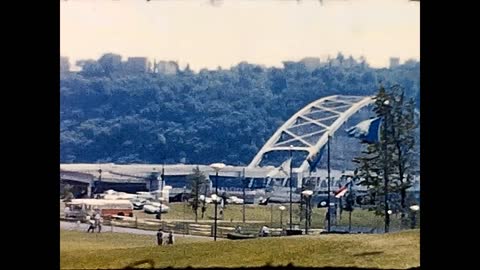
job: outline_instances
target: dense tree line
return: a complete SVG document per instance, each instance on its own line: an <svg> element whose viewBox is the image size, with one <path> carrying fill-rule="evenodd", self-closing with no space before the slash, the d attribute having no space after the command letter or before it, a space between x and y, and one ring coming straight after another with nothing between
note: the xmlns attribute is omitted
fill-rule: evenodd
<svg viewBox="0 0 480 270"><path fill-rule="evenodd" d="M154 73L128 74L103 71L101 63L90 63L95 68L84 68L84 72L60 74L60 137L61 149L60 158L62 163L97 162L136 163L175 163L182 162L204 164L219 162L235 165L247 164L279 126L293 114L307 104L321 97L337 94L348 95L374 95L380 84L387 86L397 84L404 88L406 96L415 98L416 106L419 106L419 62L411 61L391 69L374 69L363 60L359 61L340 55L313 68L301 62L284 62L284 68L266 67L243 62L229 69L205 70L193 73L188 67L173 75ZM356 154L346 153L342 159L351 161ZM332 166L340 165L333 155Z"/></svg>
<svg viewBox="0 0 480 270"><path fill-rule="evenodd" d="M377 117L381 118L380 131L380 136L378 141L370 142L362 142L368 145L362 155L354 159L358 166L358 173L357 177L362 180L358 183L367 187L369 194L374 206L370 210L375 210L376 214L385 216L385 231L388 231L390 220L388 210L401 213L402 222L406 223L406 215L408 211L407 194L407 190L412 186L412 182L418 166L416 158L415 141L416 140L415 131L418 125L418 118L416 118L414 112L415 108L413 98L406 99L404 90L401 87L395 86L388 89L381 87L375 98L374 110Z"/></svg>

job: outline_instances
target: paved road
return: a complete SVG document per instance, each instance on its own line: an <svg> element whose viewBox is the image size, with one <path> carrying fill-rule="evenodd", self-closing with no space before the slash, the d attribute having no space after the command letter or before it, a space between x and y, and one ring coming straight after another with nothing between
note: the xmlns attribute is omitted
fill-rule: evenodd
<svg viewBox="0 0 480 270"><path fill-rule="evenodd" d="M113 232L118 233L125 233L145 235L156 235L156 231L138 229L134 228L130 228L120 227L113 226ZM89 225L84 223L79 224L72 222L60 221L60 228L63 229L68 230L87 231ZM207 239L212 239L213 241L213 237L209 237L192 235L183 235L179 234L178 237L198 238ZM102 226L102 231L107 232L112 232L112 226L106 225L108 226ZM221 238L217 238L217 240L226 240L222 238Z"/></svg>

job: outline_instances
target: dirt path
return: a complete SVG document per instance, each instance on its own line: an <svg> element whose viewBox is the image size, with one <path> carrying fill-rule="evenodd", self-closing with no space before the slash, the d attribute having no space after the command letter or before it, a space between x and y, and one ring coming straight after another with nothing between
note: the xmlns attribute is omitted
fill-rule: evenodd
<svg viewBox="0 0 480 270"><path fill-rule="evenodd" d="M156 231L149 230L145 230L133 228L129 228L112 226L106 225L108 226L102 226L102 232L112 232L113 227L113 232L118 233L125 233L145 235L156 235ZM87 231L89 225L83 223L79 224L72 222L60 221L60 229L68 230ZM177 238L178 237L198 238L207 239L212 239L213 242L213 237L200 236L192 235L186 235L178 234ZM221 238L217 238L217 240L226 240Z"/></svg>

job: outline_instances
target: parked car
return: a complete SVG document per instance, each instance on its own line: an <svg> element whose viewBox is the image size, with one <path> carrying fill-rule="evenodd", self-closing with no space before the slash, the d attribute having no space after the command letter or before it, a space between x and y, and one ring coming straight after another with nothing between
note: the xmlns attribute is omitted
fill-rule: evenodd
<svg viewBox="0 0 480 270"><path fill-rule="evenodd" d="M233 196L229 197L226 201L228 202L226 203L233 204L243 204L244 200L235 196Z"/></svg>
<svg viewBox="0 0 480 270"><path fill-rule="evenodd" d="M162 213L166 213L169 211L169 207L166 205L162 204L158 202L149 202L143 206L143 209L145 213L152 214L156 214L160 212L160 209Z"/></svg>
<svg viewBox="0 0 480 270"><path fill-rule="evenodd" d="M134 199L133 201L132 199L133 209L136 210L142 210L144 208L145 204L147 204L148 201L145 199Z"/></svg>

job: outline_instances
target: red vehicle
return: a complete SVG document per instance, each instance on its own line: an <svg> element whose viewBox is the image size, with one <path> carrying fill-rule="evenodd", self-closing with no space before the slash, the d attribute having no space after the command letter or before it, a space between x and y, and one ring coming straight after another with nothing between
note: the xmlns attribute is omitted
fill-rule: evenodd
<svg viewBox="0 0 480 270"><path fill-rule="evenodd" d="M70 202L66 203L67 211L65 211L65 216L70 218L74 218L80 220L85 220L87 216L91 216L96 213L100 213L103 218L110 219L112 215L127 216L133 216L133 204L128 200L117 200L95 199L74 199Z"/></svg>

